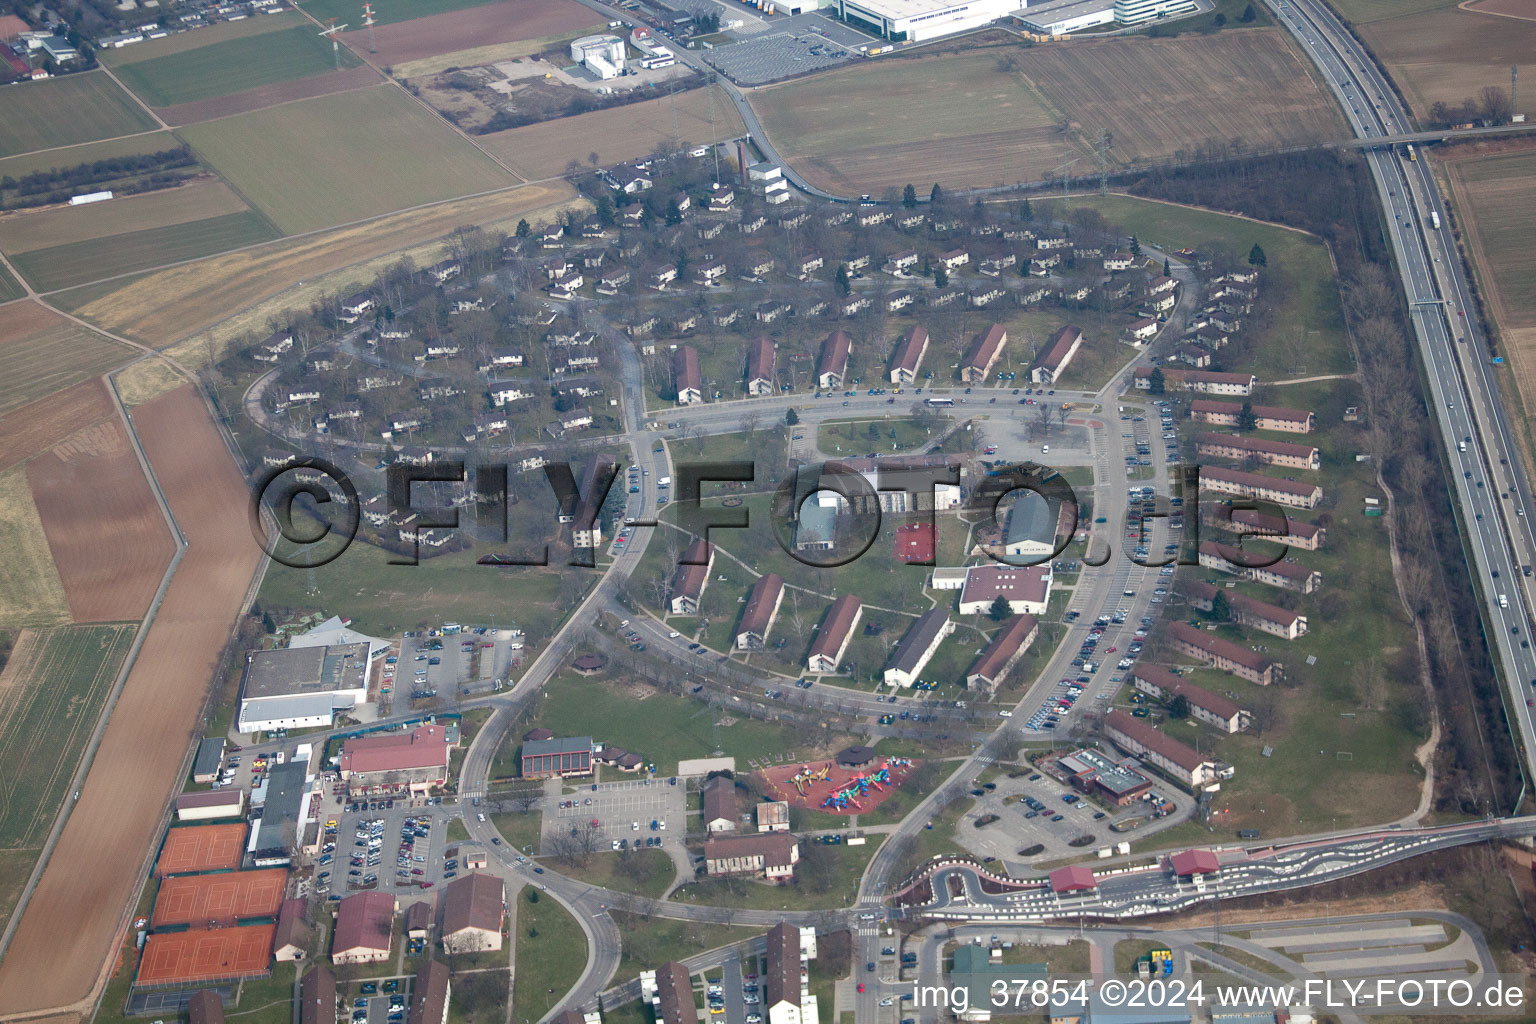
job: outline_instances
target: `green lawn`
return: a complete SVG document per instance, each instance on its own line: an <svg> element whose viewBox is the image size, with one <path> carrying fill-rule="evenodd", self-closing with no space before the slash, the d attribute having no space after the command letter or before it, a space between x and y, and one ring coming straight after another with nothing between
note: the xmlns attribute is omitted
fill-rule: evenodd
<svg viewBox="0 0 1536 1024"><path fill-rule="evenodd" d="M1011 949L1005 949L1002 953L1002 962L1006 964L1046 964L1052 975L1071 974L1088 974L1090 967L1090 950L1087 941L1071 941L1064 945L1034 945L1015 942Z"/></svg>
<svg viewBox="0 0 1536 1024"><path fill-rule="evenodd" d="M583 971L588 955L585 935L575 920L556 900L546 897L530 903L529 896L543 896L538 889L527 887L516 893L516 953L512 1012L514 1020L536 1021L561 1000Z"/></svg>
<svg viewBox="0 0 1536 1024"><path fill-rule="evenodd" d="M396 87L382 86L318 97L183 128L179 133L199 155L286 233L342 224L421 204L509 187L515 183L511 176Z"/></svg>
<svg viewBox="0 0 1536 1024"><path fill-rule="evenodd" d="M1153 949L1167 945L1161 941L1143 940L1125 940L1116 943L1113 951L1114 969L1115 975L1126 975L1133 972L1135 960Z"/></svg>
<svg viewBox="0 0 1536 1024"><path fill-rule="evenodd" d="M712 724L713 711L697 701L656 691L638 701L618 683L564 673L549 681L531 726L551 728L557 735L590 735L603 742L640 753L656 765L658 776L675 776L678 760L711 756L718 735L720 746L740 762L803 747L807 738L791 727L738 718L716 729ZM521 743L515 738L508 745L514 748Z"/></svg>
<svg viewBox="0 0 1536 1024"><path fill-rule="evenodd" d="M541 812L531 811L524 813L507 813L490 815L490 820L503 837L507 844L517 850L537 854L541 835Z"/></svg>
<svg viewBox="0 0 1536 1024"><path fill-rule="evenodd" d="M39 292L68 288L124 273L202 257L277 238L280 233L257 211L245 211L173 225L136 231L30 251L9 258Z"/></svg>
<svg viewBox="0 0 1536 1024"><path fill-rule="evenodd" d="M623 935L623 953L614 981L615 985L638 975L640 971L652 968L659 964L755 937L761 930L749 927L722 925L646 916L615 910L609 912Z"/></svg>
<svg viewBox="0 0 1536 1024"><path fill-rule="evenodd" d="M151 107L163 107L235 93L255 87L314 75L360 64L360 59L343 47L333 55L331 41L321 38L308 21L280 31L222 41L202 47L123 65L115 71L121 81Z"/></svg>
<svg viewBox="0 0 1536 1024"><path fill-rule="evenodd" d="M5 102L0 103L0 156L9 156L53 147L66 146L155 129L155 122L129 95L100 70L5 87Z"/></svg>
<svg viewBox="0 0 1536 1024"><path fill-rule="evenodd" d="M863 846L825 846L802 843L800 864L797 868L795 883L779 885L738 878L707 878L679 887L671 897L677 901L766 910L805 910L835 908L850 905L856 896L859 883L865 868L885 837L876 834Z"/></svg>
<svg viewBox="0 0 1536 1024"><path fill-rule="evenodd" d="M585 865L550 864L554 870L592 885L621 892L629 892L643 897L658 898L670 887L675 876L675 868L670 857L660 849L642 849L637 851L621 853L604 851L593 854ZM627 872L621 867L623 858L633 859Z"/></svg>
<svg viewBox="0 0 1536 1024"><path fill-rule="evenodd" d="M0 929L4 928L28 880L41 851L37 848L27 849L0 850Z"/></svg>
<svg viewBox="0 0 1536 1024"><path fill-rule="evenodd" d="M446 842L451 843L467 841L470 837L467 828L462 819L458 818L451 818L448 823L446 834Z"/></svg>
<svg viewBox="0 0 1536 1024"><path fill-rule="evenodd" d="M1458 0L1330 0L1330 6L1340 14L1358 25L1457 6Z"/></svg>
<svg viewBox="0 0 1536 1024"><path fill-rule="evenodd" d="M70 778L133 639L135 627L127 625L61 627L41 633L35 646L14 656L26 659L12 666L28 684L5 709L4 724L0 729L0 849L33 848L41 843L65 797Z"/></svg>
<svg viewBox="0 0 1536 1024"><path fill-rule="evenodd" d="M899 454L926 447L944 429L927 429L907 418L860 418L824 421L819 425L818 446L825 454L850 456L867 454L871 450L892 454Z"/></svg>
<svg viewBox="0 0 1536 1024"><path fill-rule="evenodd" d="M1247 317L1242 341L1253 358L1251 363L1222 363L1220 370L1251 370L1263 381L1352 371L1353 365L1345 334L1338 288L1326 247L1313 235L1227 215L1121 195L1079 197L1073 201L1098 209L1110 223L1168 252L1186 246L1206 252L1222 247L1245 260L1253 244L1260 244L1268 260L1261 279L1261 303L1267 294L1283 296L1283 308L1270 328L1253 331L1253 317ZM1228 360L1235 359L1231 346L1221 354Z"/></svg>

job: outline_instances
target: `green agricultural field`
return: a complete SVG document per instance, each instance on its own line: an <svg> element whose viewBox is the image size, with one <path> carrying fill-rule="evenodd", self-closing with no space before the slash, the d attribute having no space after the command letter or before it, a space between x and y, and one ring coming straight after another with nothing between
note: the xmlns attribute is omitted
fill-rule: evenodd
<svg viewBox="0 0 1536 1024"><path fill-rule="evenodd" d="M178 148L181 144L168 130L159 130L55 150L43 150L0 160L0 178L7 177L19 179L32 173L93 163L98 161L124 157L145 155Z"/></svg>
<svg viewBox="0 0 1536 1024"><path fill-rule="evenodd" d="M125 85L152 107L161 107L227 95L255 87L325 73L341 67L357 66L362 61L343 47L333 55L331 41L321 38L312 25L306 22L281 31L223 41L199 48L123 65L115 72Z"/></svg>
<svg viewBox="0 0 1536 1024"><path fill-rule="evenodd" d="M481 6L498 0L427 0L380 0L372 5L377 25L382 25ZM349 24L349 30L360 26L360 5L350 0L304 0L299 5L306 13L323 22L334 17L338 24Z"/></svg>
<svg viewBox="0 0 1536 1024"><path fill-rule="evenodd" d="M22 297L26 294L24 289L11 272L0 264L0 302L8 302Z"/></svg>
<svg viewBox="0 0 1536 1024"><path fill-rule="evenodd" d="M86 741L132 642L135 628L126 624L101 626L68 626L23 635L0 682L0 785L0 849L22 849L40 846L61 803Z"/></svg>
<svg viewBox="0 0 1536 1024"><path fill-rule="evenodd" d="M71 145L156 129L155 121L101 70L6 87L4 103L0 103L0 156L9 156L54 147Z"/></svg>
<svg viewBox="0 0 1536 1024"><path fill-rule="evenodd" d="M591 735L605 743L634 751L656 764L658 776L674 776L678 760L711 756L717 742L737 758L739 763L804 747L808 737L789 726L772 725L745 718L732 719L717 730L712 725L712 711L697 701L664 693L653 693L639 700L618 683L566 674L555 677L546 687L532 726L552 729L556 735ZM510 743L515 748L521 741L514 738Z"/></svg>
<svg viewBox="0 0 1536 1024"><path fill-rule="evenodd" d="M257 211L246 211L187 223L132 232L32 251L11 257L15 267L40 291L68 288L109 277L180 261L195 259L280 237L272 225Z"/></svg>
<svg viewBox="0 0 1536 1024"><path fill-rule="evenodd" d="M1252 246L1259 243L1267 257L1265 290L1284 296L1284 313L1276 316L1254 365L1224 367L1231 370L1251 370L1263 381L1353 371L1353 367L1332 263L1324 243L1312 235L1278 226L1202 210L1121 195L1078 197L1073 202L1099 209L1108 222L1150 244L1173 251L1184 246L1208 252L1217 247L1228 249L1244 261Z"/></svg>
<svg viewBox="0 0 1536 1024"><path fill-rule="evenodd" d="M324 96L183 128L179 133L199 155L287 234L359 220L426 203L513 186L515 179L395 87L382 85L376 88Z"/></svg>

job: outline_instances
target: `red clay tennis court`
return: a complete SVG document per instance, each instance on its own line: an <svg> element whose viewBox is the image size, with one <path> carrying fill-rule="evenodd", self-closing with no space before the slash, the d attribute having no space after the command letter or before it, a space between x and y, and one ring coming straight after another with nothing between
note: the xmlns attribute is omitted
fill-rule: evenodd
<svg viewBox="0 0 1536 1024"><path fill-rule="evenodd" d="M246 839L247 824L238 823L170 828L168 832L156 865L156 875L163 876L217 870L232 870L239 867Z"/></svg>
<svg viewBox="0 0 1536 1024"><path fill-rule="evenodd" d="M135 984L139 986L160 986L203 981L227 980L266 975L269 971L275 924L233 928L190 931L166 934L151 934L146 940Z"/></svg>
<svg viewBox="0 0 1536 1024"><path fill-rule="evenodd" d="M897 528L894 545L896 557L904 562L931 563L934 557L935 549L935 532L932 524L922 523L912 523Z"/></svg>
<svg viewBox="0 0 1536 1024"><path fill-rule="evenodd" d="M287 870L275 868L262 870L205 875L171 877L163 880L156 898L151 919L151 928L182 924L202 928L232 924L238 920L275 915L280 907L285 888Z"/></svg>

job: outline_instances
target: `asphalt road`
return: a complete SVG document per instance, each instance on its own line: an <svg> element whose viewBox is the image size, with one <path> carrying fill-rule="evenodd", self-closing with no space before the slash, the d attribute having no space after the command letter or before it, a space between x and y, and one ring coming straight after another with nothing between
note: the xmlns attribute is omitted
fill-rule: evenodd
<svg viewBox="0 0 1536 1024"><path fill-rule="evenodd" d="M1389 227L1430 388L1429 403L1445 444L1475 580L1484 603L1484 621L1507 691L1506 710L1519 734L1527 780L1536 775L1536 724L1529 701L1536 681L1536 651L1530 647L1529 593L1520 566L1536 563L1536 539L1528 514L1531 492L1515 447L1484 337L1479 334L1466 282L1447 213L1422 149L1414 162L1406 159L1406 151L1374 150L1366 155L1389 217ZM1385 76L1325 5L1317 0L1268 0L1281 22L1301 40L1302 47L1325 74L1360 138L1382 137L1411 124Z"/></svg>

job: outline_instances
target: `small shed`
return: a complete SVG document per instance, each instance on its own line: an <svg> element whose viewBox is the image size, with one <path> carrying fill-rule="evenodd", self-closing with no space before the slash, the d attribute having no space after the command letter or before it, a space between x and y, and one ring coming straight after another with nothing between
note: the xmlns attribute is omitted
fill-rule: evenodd
<svg viewBox="0 0 1536 1024"><path fill-rule="evenodd" d="M854 768L862 767L873 761L876 756L875 751L869 746L856 745L844 749L836 754L835 759L839 766Z"/></svg>

